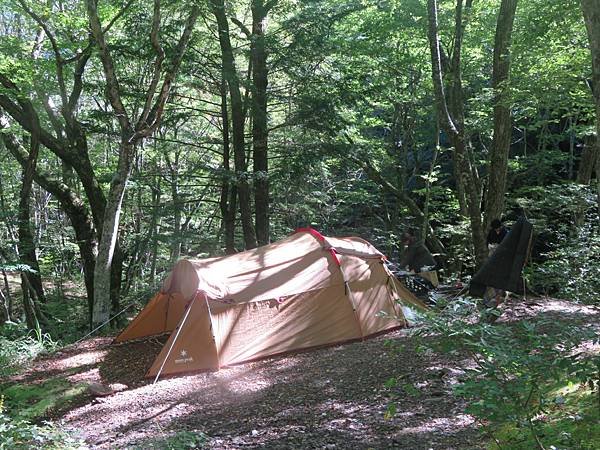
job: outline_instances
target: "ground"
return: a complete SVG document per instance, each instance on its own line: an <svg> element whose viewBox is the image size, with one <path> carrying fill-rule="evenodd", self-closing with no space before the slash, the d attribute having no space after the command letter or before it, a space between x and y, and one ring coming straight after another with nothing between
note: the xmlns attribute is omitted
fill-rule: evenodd
<svg viewBox="0 0 600 450"><path fill-rule="evenodd" d="M484 448L483 437L474 418L463 413L464 404L452 394L452 388L471 361L460 355L442 355L424 349L421 342L403 329L374 339L250 363L214 372L162 380L155 384L143 377L165 340L153 339L142 342L112 346L110 337L89 339L39 361L28 371L11 382L36 383L54 376L77 385L83 383L100 383L117 391L108 396L98 397L87 391L48 413L84 438L90 447L100 449L151 448L155 441L184 431L207 434L209 448L220 449L256 448L285 449L296 448L339 449L469 449ZM597 321L600 314L598 309L578 306L563 301L539 299L535 301L513 303L497 324L539 314ZM396 404L396 414L385 414L391 402ZM393 388L385 384L393 376L400 381Z"/></svg>

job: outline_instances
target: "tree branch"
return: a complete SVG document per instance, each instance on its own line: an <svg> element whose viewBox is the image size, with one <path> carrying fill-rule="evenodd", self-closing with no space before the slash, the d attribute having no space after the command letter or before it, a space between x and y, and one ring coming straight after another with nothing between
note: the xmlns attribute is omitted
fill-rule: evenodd
<svg viewBox="0 0 600 450"><path fill-rule="evenodd" d="M147 126L146 122L152 106L152 102L154 98L161 74L162 64L165 58L165 54L159 40L160 22L160 0L154 0L154 7L152 27L150 35L151 44L157 55L154 65L154 69L151 82L148 91L147 91L145 103L136 128Z"/></svg>
<svg viewBox="0 0 600 450"><path fill-rule="evenodd" d="M136 132L130 141L134 141L142 137L149 136L158 125L162 117L165 105L169 97L172 85L178 73L185 51L190 40L195 23L200 14L200 7L194 6L188 17L182 34L176 47L175 56L172 61L170 69L165 75L160 93L148 117L147 126L142 128L139 123L136 128Z"/></svg>
<svg viewBox="0 0 600 450"><path fill-rule="evenodd" d="M95 0L85 0L92 35L98 45L100 58L101 59L107 84L106 89L106 94L116 115L122 130L129 130L131 127L130 121L120 96L120 87L114 66L114 63L106 42L104 34L97 11Z"/></svg>
<svg viewBox="0 0 600 450"><path fill-rule="evenodd" d="M25 0L17 0L25 12L43 29L51 44L56 60L56 70L57 80L61 97L63 104L67 104L68 98L67 99L66 87L64 79L63 67L64 61L60 52L60 49L55 37L44 20L28 6Z"/></svg>
<svg viewBox="0 0 600 450"><path fill-rule="evenodd" d="M438 33L437 0L428 0L428 34L432 59L432 76L434 87L435 100L438 106L437 109L439 115L440 125L449 133L457 135L458 131L449 113L446 97L443 84L442 73L441 60L440 43Z"/></svg>
<svg viewBox="0 0 600 450"><path fill-rule="evenodd" d="M230 20L239 27L241 31L245 34L246 38L250 39L252 35L251 31L240 21L237 18L233 17Z"/></svg>

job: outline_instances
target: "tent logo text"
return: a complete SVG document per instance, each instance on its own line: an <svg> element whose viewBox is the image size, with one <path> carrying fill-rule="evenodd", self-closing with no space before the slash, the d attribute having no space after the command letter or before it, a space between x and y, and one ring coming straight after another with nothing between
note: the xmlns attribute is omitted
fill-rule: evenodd
<svg viewBox="0 0 600 450"><path fill-rule="evenodd" d="M193 358L192 357L188 357L188 354L186 350L182 350L180 353L180 358L175 360L175 364L183 364L193 362Z"/></svg>

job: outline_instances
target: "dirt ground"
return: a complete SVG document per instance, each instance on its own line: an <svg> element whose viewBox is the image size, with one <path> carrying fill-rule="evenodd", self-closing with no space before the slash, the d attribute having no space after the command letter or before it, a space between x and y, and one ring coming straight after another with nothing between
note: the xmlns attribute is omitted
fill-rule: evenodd
<svg viewBox="0 0 600 450"><path fill-rule="evenodd" d="M450 392L470 361L460 355L442 355L423 349L419 340L400 330L374 339L246 364L214 372L163 380L153 385L144 375L165 339L154 339L116 346L110 345L111 338L90 339L38 361L29 371L11 381L30 384L51 377L60 377L73 383L88 382L109 386L117 392L104 397L95 397L88 393L78 399L65 410L54 411L53 416L84 439L90 447L100 449L149 448L153 440L183 431L202 432L208 436L208 447L215 449L239 449L256 448L279 449L483 449L483 438L473 417L463 413L464 404ZM598 309L577 306L564 301L539 299L528 303L514 303L499 322L540 314L597 321L600 316ZM397 413L390 418L384 415L391 401L396 403ZM391 376L400 379L395 387L386 387L385 383ZM397 351L393 353L386 342L392 342Z"/></svg>

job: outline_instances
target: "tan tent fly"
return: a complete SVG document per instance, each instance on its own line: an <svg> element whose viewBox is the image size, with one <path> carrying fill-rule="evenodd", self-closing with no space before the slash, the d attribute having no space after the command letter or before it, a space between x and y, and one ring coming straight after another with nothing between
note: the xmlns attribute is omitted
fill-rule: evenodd
<svg viewBox="0 0 600 450"><path fill-rule="evenodd" d="M114 341L121 342L167 333L172 333L147 373L147 377L213 370L274 355L361 339L407 325L408 307L425 308L385 267L383 254L366 241L355 237L335 238L325 237L313 229L305 228L278 242L233 255L199 260L189 259L179 261L165 281L160 291Z"/></svg>

